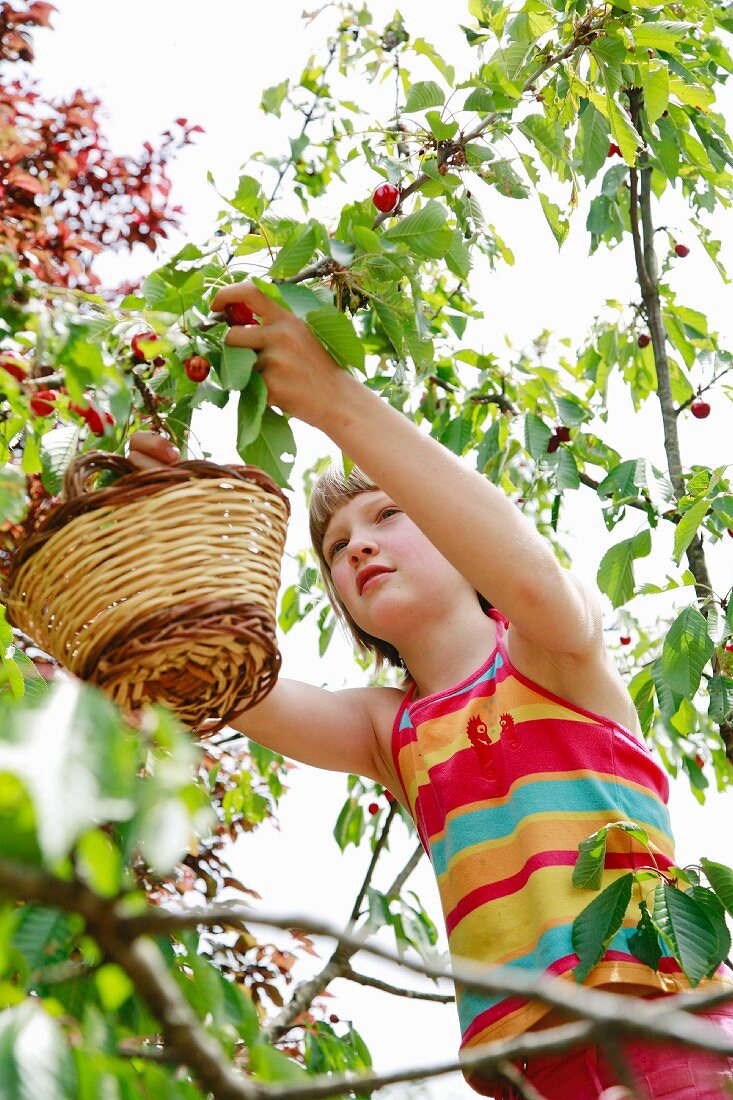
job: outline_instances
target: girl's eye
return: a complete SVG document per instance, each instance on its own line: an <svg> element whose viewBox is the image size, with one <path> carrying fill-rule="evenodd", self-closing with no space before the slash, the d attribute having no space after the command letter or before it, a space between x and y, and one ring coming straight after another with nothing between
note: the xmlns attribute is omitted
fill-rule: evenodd
<svg viewBox="0 0 733 1100"><path fill-rule="evenodd" d="M331 546L328 556L331 562L339 549L346 544L345 540L339 540ZM380 520L388 514L397 514L400 510L393 506L387 506L380 511L377 515L377 519Z"/></svg>

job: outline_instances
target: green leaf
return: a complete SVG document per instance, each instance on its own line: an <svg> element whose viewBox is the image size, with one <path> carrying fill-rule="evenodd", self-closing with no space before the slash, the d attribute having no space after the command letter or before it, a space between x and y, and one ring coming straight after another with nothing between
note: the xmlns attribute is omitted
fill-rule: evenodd
<svg viewBox="0 0 733 1100"><path fill-rule="evenodd" d="M334 306L319 306L319 308L308 312L305 319L308 326L313 333L325 347L334 360L343 368L355 368L363 372L365 368L365 356L364 347L356 332L352 321Z"/></svg>
<svg viewBox="0 0 733 1100"><path fill-rule="evenodd" d="M729 914L733 917L733 870L725 865L703 857L700 861L700 865L715 893Z"/></svg>
<svg viewBox="0 0 733 1100"><path fill-rule="evenodd" d="M281 83L266 89L263 92L260 105L262 112L267 113L280 117L282 104L288 93L289 81L286 79Z"/></svg>
<svg viewBox="0 0 733 1100"><path fill-rule="evenodd" d="M607 824L581 842L578 849L579 855L573 872L572 881L575 887L597 890L601 885L605 859L608 833L611 829L616 828L628 833L643 846L648 846L648 835L642 827L632 821L620 821Z"/></svg>
<svg viewBox="0 0 733 1100"><path fill-rule="evenodd" d="M58 495L61 491L65 472L77 452L80 433L79 428L75 426L53 429L45 434L41 441L40 452L42 467L42 478L43 484L47 491L53 495Z"/></svg>
<svg viewBox="0 0 733 1100"><path fill-rule="evenodd" d="M693 898L663 881L655 890L653 920L693 987L708 975L716 957L718 944L717 935L703 906Z"/></svg>
<svg viewBox="0 0 733 1100"><path fill-rule="evenodd" d="M563 490L575 490L579 488L580 482L579 472L573 455L571 451L561 446L558 453L558 458L556 476L557 488Z"/></svg>
<svg viewBox="0 0 733 1100"><path fill-rule="evenodd" d="M605 118L589 101L579 117L578 130L574 153L575 160L579 161L581 173L586 183L590 182L605 164L609 145L608 130L608 124Z"/></svg>
<svg viewBox="0 0 733 1100"><path fill-rule="evenodd" d="M613 882L604 890L578 915L573 923L571 936L573 948L580 960L572 972L577 983L582 983L603 956L607 946L622 926L624 916L629 905L634 877L632 873L628 873Z"/></svg>
<svg viewBox="0 0 733 1100"><path fill-rule="evenodd" d="M537 192L543 212L556 240L558 247L562 247L568 235L570 226L569 219L562 216L560 208L541 192Z"/></svg>
<svg viewBox="0 0 733 1100"><path fill-rule="evenodd" d="M708 681L709 706L708 713L711 720L719 725L730 719L733 714L733 679L722 675L715 674Z"/></svg>
<svg viewBox="0 0 733 1100"><path fill-rule="evenodd" d="M279 252L277 257L271 267L269 273L270 279L286 278L297 274L307 265L313 254L315 248L316 236L315 227L311 224L299 227L288 239Z"/></svg>
<svg viewBox="0 0 733 1100"><path fill-rule="evenodd" d="M651 533L648 528L641 531L634 536L611 547L604 555L600 563L597 575L597 583L600 590L606 594L615 608L633 597L635 582L633 564L634 559L648 556L651 551Z"/></svg>
<svg viewBox="0 0 733 1100"><path fill-rule="evenodd" d="M0 1014L0 1078L3 1100L76 1100L76 1076L71 1052L61 1027L39 1004L27 1000Z"/></svg>
<svg viewBox="0 0 733 1100"><path fill-rule="evenodd" d="M254 371L247 386L240 394L237 412L237 450L240 455L245 448L256 439L260 432L264 413L267 403L267 387L260 373Z"/></svg>
<svg viewBox="0 0 733 1100"><path fill-rule="evenodd" d="M664 641L662 656L662 673L665 680L673 690L688 697L693 696L699 686L703 668L714 652L714 645L708 634L706 621L696 606L689 606L678 615L669 630Z"/></svg>
<svg viewBox="0 0 733 1100"><path fill-rule="evenodd" d="M269 474L279 486L292 490L288 482L288 478L293 466L296 449L295 441L288 420L283 414L275 412L272 408L266 407L263 414L260 433L256 439L238 452L245 463L257 466Z"/></svg>
<svg viewBox="0 0 733 1100"><path fill-rule="evenodd" d="M674 561L679 564L683 553L689 545L710 508L710 499L706 497L691 505L685 512L676 527L674 538Z"/></svg>
<svg viewBox="0 0 733 1100"><path fill-rule="evenodd" d="M644 92L644 105L650 125L654 124L668 107L670 86L669 71L665 63L651 64L646 72L642 71L642 84Z"/></svg>
<svg viewBox="0 0 733 1100"><path fill-rule="evenodd" d="M629 951L637 958L653 970L657 972L662 953L659 938L659 934L652 921L646 902L642 900L639 905L641 915L635 931L628 936L627 941Z"/></svg>
<svg viewBox="0 0 733 1100"><path fill-rule="evenodd" d="M702 906L708 917L715 933L717 942L714 957L706 977L711 977L723 961L727 959L732 945L731 933L726 922L725 909L716 893L709 888L699 885L694 885L687 892L692 898Z"/></svg>
<svg viewBox="0 0 733 1100"><path fill-rule="evenodd" d="M547 452L547 446L552 435L551 430L540 417L530 412L525 415L525 446L534 460L539 461Z"/></svg>
<svg viewBox="0 0 733 1100"><path fill-rule="evenodd" d="M407 113L413 113L425 110L432 107L444 105L445 97L443 90L435 81L415 82L409 90L403 111Z"/></svg>
<svg viewBox="0 0 733 1100"><path fill-rule="evenodd" d="M435 200L431 200L422 208L401 219L382 234L383 241L395 242L407 245L416 256L427 259L441 259L450 247L453 234L453 230L446 225L447 213L443 206Z"/></svg>
<svg viewBox="0 0 733 1100"><path fill-rule="evenodd" d="M115 708L99 690L73 680L59 684L32 706L14 706L4 718L0 731L0 771L8 772L22 779L32 797L38 823L39 841L46 857L52 864L67 855L77 839L98 821L126 820L131 816L138 763L135 740L122 725Z"/></svg>
<svg viewBox="0 0 733 1100"><path fill-rule="evenodd" d="M688 38L690 34L694 34L698 29L696 24L690 22L658 20L654 22L645 22L633 29L631 33L637 46L643 48L660 49L667 53L679 54L677 43Z"/></svg>
<svg viewBox="0 0 733 1100"><path fill-rule="evenodd" d="M565 141L565 133L561 124L557 121L549 119L543 114L530 114L518 123L518 128L535 146L544 158L549 155L550 162L563 156Z"/></svg>
<svg viewBox="0 0 733 1100"><path fill-rule="evenodd" d="M248 384L258 355L252 349L226 344L223 347L222 359L220 374L222 385L226 391L240 391L245 389Z"/></svg>

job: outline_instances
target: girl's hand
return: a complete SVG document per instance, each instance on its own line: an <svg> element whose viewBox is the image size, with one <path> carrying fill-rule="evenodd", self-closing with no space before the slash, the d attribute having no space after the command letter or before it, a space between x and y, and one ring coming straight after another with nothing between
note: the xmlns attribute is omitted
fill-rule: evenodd
<svg viewBox="0 0 733 1100"><path fill-rule="evenodd" d="M155 468L160 466L173 465L179 461L180 455L179 449L158 433L146 430L138 430L130 438L129 460L140 470Z"/></svg>
<svg viewBox="0 0 733 1100"><path fill-rule="evenodd" d="M232 303L243 302L263 320L261 324L231 326L224 341L229 345L253 349L258 354L254 370L262 375L267 387L267 403L316 427L325 429L340 401L343 386L358 385L349 374L341 369L303 321L281 307L250 282L241 282L220 289L210 303L210 310L215 313L224 311Z"/></svg>

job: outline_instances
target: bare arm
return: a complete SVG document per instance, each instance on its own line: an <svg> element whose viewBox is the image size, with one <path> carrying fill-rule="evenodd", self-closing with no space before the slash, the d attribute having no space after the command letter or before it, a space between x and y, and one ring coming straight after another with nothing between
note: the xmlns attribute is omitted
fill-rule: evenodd
<svg viewBox="0 0 733 1100"><path fill-rule="evenodd" d="M360 688L331 691L301 682L281 677L263 701L230 721L229 725L265 747L306 764L325 769L360 775L388 786L384 767L380 760L374 723L368 696L374 688Z"/></svg>
<svg viewBox="0 0 733 1100"><path fill-rule="evenodd" d="M322 430L381 488L402 508L453 566L513 623L516 630L531 643L571 657L595 655L603 651L602 615L598 595L560 565L551 547L501 489L477 472L466 468L457 457L336 364L303 322L281 308L252 284L240 283L219 290L210 306L217 311L234 301L244 301L263 318L263 325L230 327L226 343L255 349L268 392L268 402Z"/></svg>

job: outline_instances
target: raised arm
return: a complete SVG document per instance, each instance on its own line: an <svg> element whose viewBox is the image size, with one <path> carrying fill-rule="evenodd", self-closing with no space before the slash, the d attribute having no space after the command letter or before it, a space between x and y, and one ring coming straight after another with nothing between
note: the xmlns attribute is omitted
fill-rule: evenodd
<svg viewBox="0 0 733 1100"><path fill-rule="evenodd" d="M243 300L263 318L263 326L230 328L226 342L255 349L268 391L268 402L322 430L405 512L460 573L509 619L518 632L531 642L546 649L550 638L555 653L586 654L603 648L602 614L598 600L574 575L561 566L549 544L499 487L463 465L458 458L349 374L339 368L303 322L279 307L251 284L241 283L220 290L211 305L218 311L234 300Z"/></svg>

